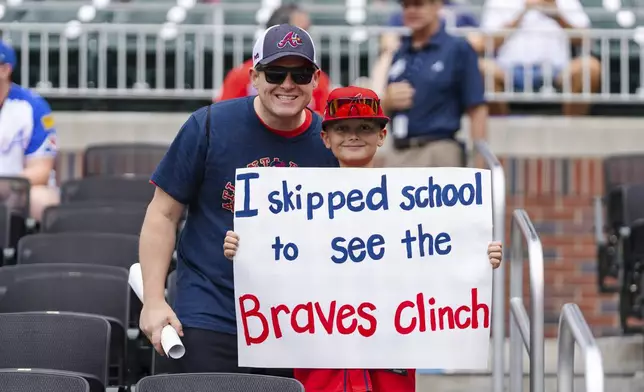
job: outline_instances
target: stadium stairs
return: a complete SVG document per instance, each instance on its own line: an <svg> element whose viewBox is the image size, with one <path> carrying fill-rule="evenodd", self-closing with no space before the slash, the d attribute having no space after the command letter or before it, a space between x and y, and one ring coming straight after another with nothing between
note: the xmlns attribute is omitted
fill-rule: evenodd
<svg viewBox="0 0 644 392"><path fill-rule="evenodd" d="M644 392L644 362L642 356L644 347L641 335L598 338L597 343L602 353L605 374L604 392ZM418 376L417 392L467 392L471 391L482 392L493 392L491 372L485 372L475 373L469 372L465 374L461 373L423 374ZM557 392L557 339L546 339L545 348L545 371L546 375L545 392ZM584 365L577 346L575 358L575 377L574 388L575 392L586 392L584 376ZM524 374L523 391L530 391L529 364L527 354L524 353ZM505 391L511 392L508 387L509 373L509 341L506 345L505 360L506 364L506 386Z"/></svg>

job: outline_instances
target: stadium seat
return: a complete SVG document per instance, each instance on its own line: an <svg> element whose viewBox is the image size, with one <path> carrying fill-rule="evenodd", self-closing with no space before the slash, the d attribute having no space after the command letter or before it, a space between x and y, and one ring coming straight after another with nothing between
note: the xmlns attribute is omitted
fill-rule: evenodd
<svg viewBox="0 0 644 392"><path fill-rule="evenodd" d="M90 392L90 387L88 381L76 373L42 369L0 369L0 383L3 391L10 392Z"/></svg>
<svg viewBox="0 0 644 392"><path fill-rule="evenodd" d="M128 209L122 207L106 206L97 207L95 206L77 206L73 204L52 206L45 209L41 224L41 231L45 233L80 232L107 233L115 233L135 235L139 235L145 215L145 209L139 207L135 207Z"/></svg>
<svg viewBox="0 0 644 392"><path fill-rule="evenodd" d="M115 381L109 385L123 385L125 380L127 341L126 329L128 325L130 290L127 277L110 274L71 272L53 273L30 275L25 274L7 285L3 293L0 297L0 313L8 313L50 311L69 312L91 314L103 317L110 323L111 331L110 364L114 366L116 370Z"/></svg>
<svg viewBox="0 0 644 392"><path fill-rule="evenodd" d="M201 373L197 374L185 374L155 375L142 378L136 385L136 392L174 392L179 391L202 392L305 392L304 387L300 382L295 379L260 375L244 374L210 373Z"/></svg>
<svg viewBox="0 0 644 392"><path fill-rule="evenodd" d="M102 176L150 176L156 168L166 152L169 146L153 144L136 143L134 144L105 144L89 146L85 151L83 158L83 177Z"/></svg>
<svg viewBox="0 0 644 392"><path fill-rule="evenodd" d="M74 263L93 264L118 267L129 270L130 266L138 261L138 236L125 234L107 233L70 233L42 233L25 236L19 241L17 251L17 264L67 263Z"/></svg>
<svg viewBox="0 0 644 392"><path fill-rule="evenodd" d="M154 194L155 188L149 181L149 177L140 178L102 177L91 177L82 179L67 181L62 184L61 189L61 203L82 202L139 202L147 204L150 202Z"/></svg>
<svg viewBox="0 0 644 392"><path fill-rule="evenodd" d="M29 182L26 178L20 177L9 177L5 176L0 178L0 205L4 205L9 210L10 224L10 233L9 244L10 248L15 248L19 239L34 229L35 222L29 218L30 214L30 191L31 187Z"/></svg>
<svg viewBox="0 0 644 392"><path fill-rule="evenodd" d="M10 215L9 210L5 205L0 205L0 251L2 251L2 259L0 259L0 266L2 266L5 258L4 254L4 250L10 248Z"/></svg>
<svg viewBox="0 0 644 392"><path fill-rule="evenodd" d="M640 327L631 328L629 318L636 318L641 320L644 316L643 308L644 298L641 285L644 269L644 202L644 183L642 184L624 185L614 189L611 193L610 203L608 209L612 218L609 225L617 235L614 260L617 267L620 284L620 319L623 331L627 333L642 331Z"/></svg>
<svg viewBox="0 0 644 392"><path fill-rule="evenodd" d="M54 263L58 264L65 263L79 263L93 265L118 267L124 271L128 272L131 265L138 262L138 236L133 235L109 233L41 233L23 237L18 243L17 254L17 265L40 265ZM135 295L131 295L130 308L130 327L138 328L138 322L141 309L141 303Z"/></svg>
<svg viewBox="0 0 644 392"><path fill-rule="evenodd" d="M110 347L110 323L102 317L83 314L35 312L26 313L0 314L0 346L2 350L0 357L0 368L23 368L59 370L78 373L89 382L91 392L104 392L107 384L109 345Z"/></svg>
<svg viewBox="0 0 644 392"><path fill-rule="evenodd" d="M595 200L596 205L595 224L597 234L598 280L600 291L608 293L619 291L619 284L609 284L607 280L614 280L618 279L619 267L617 257L618 244L620 236L619 230L624 219L622 186L631 184L644 183L644 155L621 155L606 158L603 163L604 181L604 196Z"/></svg>

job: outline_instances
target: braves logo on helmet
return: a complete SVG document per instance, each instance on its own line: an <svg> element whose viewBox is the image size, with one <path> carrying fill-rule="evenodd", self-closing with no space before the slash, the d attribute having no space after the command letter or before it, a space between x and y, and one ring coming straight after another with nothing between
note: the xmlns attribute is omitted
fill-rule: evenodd
<svg viewBox="0 0 644 392"><path fill-rule="evenodd" d="M291 31L291 32L288 33L278 42L277 47L281 49L285 47L286 45L290 45L291 47L295 48L298 46L303 45L303 41L302 40L297 33Z"/></svg>

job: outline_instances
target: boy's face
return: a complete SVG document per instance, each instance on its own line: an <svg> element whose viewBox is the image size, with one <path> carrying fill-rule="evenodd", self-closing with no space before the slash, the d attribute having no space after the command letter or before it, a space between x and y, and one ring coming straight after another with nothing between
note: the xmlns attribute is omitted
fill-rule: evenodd
<svg viewBox="0 0 644 392"><path fill-rule="evenodd" d="M349 167L360 167L371 166L374 157L378 148L383 145L386 134L386 130L382 128L377 122L363 119L347 119L331 123L321 134L326 147L331 150L342 166Z"/></svg>

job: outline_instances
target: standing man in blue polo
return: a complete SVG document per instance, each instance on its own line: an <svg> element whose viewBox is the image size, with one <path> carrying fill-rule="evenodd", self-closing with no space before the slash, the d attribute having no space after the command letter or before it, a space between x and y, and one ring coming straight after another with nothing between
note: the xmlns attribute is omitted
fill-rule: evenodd
<svg viewBox="0 0 644 392"><path fill-rule="evenodd" d="M409 36L403 37L400 48L393 58L388 78L388 84L382 103L392 119L393 148L383 154L381 164L391 167L458 167L464 164L463 146L454 138L460 128L462 115L467 114L470 118L472 140L485 139L488 113L484 95L484 82L478 66L477 54L466 39L448 34L440 15L443 0L401 0L403 22L412 32Z"/></svg>

